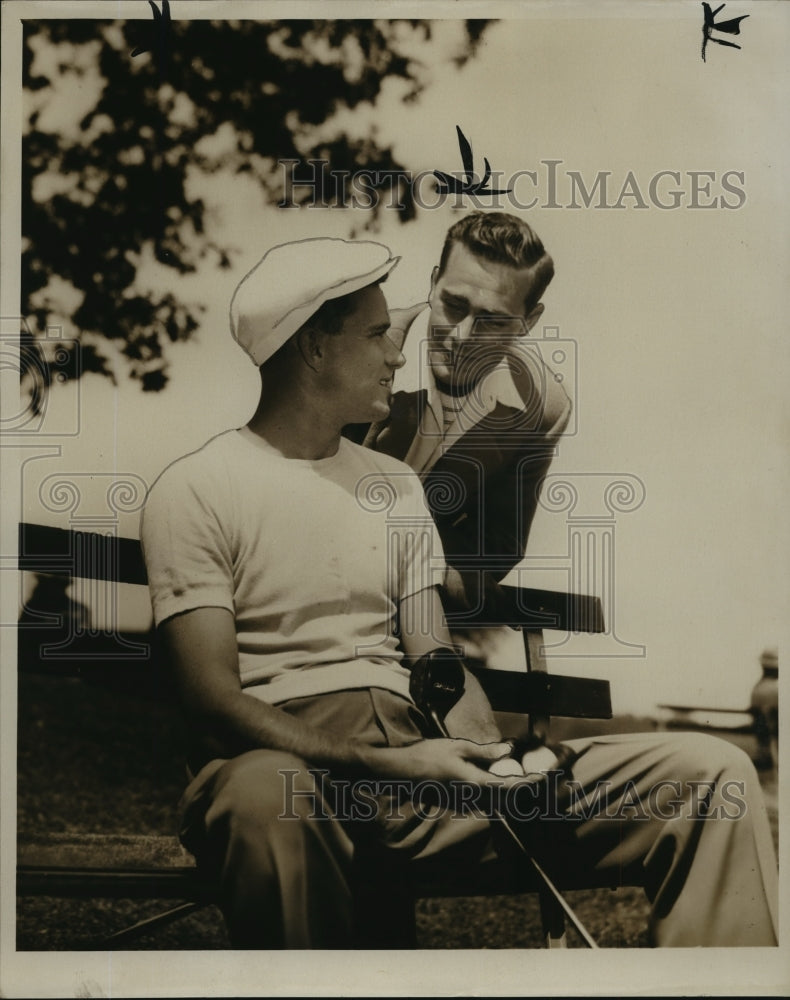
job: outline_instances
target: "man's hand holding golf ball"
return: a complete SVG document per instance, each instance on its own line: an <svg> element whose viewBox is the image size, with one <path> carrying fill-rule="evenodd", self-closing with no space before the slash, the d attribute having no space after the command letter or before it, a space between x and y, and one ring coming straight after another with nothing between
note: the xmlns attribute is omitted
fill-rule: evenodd
<svg viewBox="0 0 790 1000"><path fill-rule="evenodd" d="M553 747L546 745L539 745L524 749L514 740L512 753L495 761L488 767L489 773L502 777L511 776L525 777L533 781L543 780L548 772L563 769L570 761L570 752L568 748L561 745Z"/></svg>

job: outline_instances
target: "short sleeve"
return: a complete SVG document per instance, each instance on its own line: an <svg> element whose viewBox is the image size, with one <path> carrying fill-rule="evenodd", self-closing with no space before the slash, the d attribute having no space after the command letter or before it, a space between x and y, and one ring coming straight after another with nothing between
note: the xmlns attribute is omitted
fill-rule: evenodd
<svg viewBox="0 0 790 1000"><path fill-rule="evenodd" d="M210 483L191 475L189 464L177 462L165 471L149 492L141 520L141 541L156 626L176 614L200 607L223 607L234 613L234 584L231 545L222 526L228 521L217 513L222 500Z"/></svg>

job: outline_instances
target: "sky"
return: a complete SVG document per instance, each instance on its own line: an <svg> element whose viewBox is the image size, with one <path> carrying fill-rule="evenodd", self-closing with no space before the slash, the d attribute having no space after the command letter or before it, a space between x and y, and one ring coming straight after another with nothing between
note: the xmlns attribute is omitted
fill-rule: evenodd
<svg viewBox="0 0 790 1000"><path fill-rule="evenodd" d="M458 36L457 23L435 23L433 40L414 50L424 61L429 86L416 103L403 104L401 84L388 85L378 105L343 113L327 125L362 135L375 122L378 140L414 172L461 169L455 127L460 125L476 155L507 176L525 170L514 193L539 204L524 211L556 261L556 276L546 295L542 326L560 341L566 385L575 400L575 418L559 449L547 485L567 479L582 492L574 511L540 509L534 524L527 558L509 582L560 589L579 584L605 598L609 634L601 638L550 636L550 670L610 678L617 711L648 711L665 702L743 709L760 674L759 653L780 643L787 612L786 516L788 422L785 398L788 246L782 174L787 161L786 71L781 68L789 20L756 10L740 36L742 51L711 45L703 62L696 5L640 5L623 21L620 8L604 4L594 16L570 17L570 7L534 5L490 28L476 57L459 69L447 58ZM70 517L99 516L109 482L124 477L142 491L169 462L225 428L246 423L257 401L258 373L228 335L227 308L235 284L271 244L318 234L347 236L353 228L403 257L384 289L391 307L424 301L446 228L463 213L448 206L423 208L407 227L385 210L378 231L364 234L365 211L273 208L248 176L192 176L190 189L206 199L210 236L233 247L231 271L203 270L178 282L179 295L207 307L193 342L170 348L170 382L164 392L144 394L120 372L117 386L95 375L50 393L46 426L79 427L74 436L58 438L59 455L22 462L21 505L28 520L65 525ZM93 55L77 89L64 79L45 113L77 123L98 80ZM79 473L84 502L77 513L41 507L41 485L64 473ZM122 587L117 600L121 627L146 627L150 617L144 590ZM173 275L150 257L140 267L137 286L143 293L173 286ZM618 480L635 496L634 510L611 511L603 501L607 485ZM609 208L585 207L574 174L589 191L605 171ZM496 656L495 666L520 666L520 639L514 632ZM569 558L571 539L583 535L594 548L581 568ZM136 535L140 510L134 504L118 518L119 533ZM52 286L63 305L62 336L68 336L69 288ZM677 188L681 207L663 210L652 202L672 203ZM221 149L223 133L205 139L208 148ZM552 168L557 182L553 202L547 191ZM604 563L604 538L614 547Z"/></svg>

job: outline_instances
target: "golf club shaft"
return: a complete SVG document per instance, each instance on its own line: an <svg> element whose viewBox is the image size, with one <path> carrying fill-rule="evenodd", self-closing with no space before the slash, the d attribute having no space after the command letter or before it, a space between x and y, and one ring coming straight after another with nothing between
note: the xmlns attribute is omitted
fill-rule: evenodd
<svg viewBox="0 0 790 1000"><path fill-rule="evenodd" d="M594 950L599 947L549 877L534 857L524 846L504 815L497 810L492 810L493 814L517 845L519 849L528 859L536 873L553 897L559 904L586 945Z"/></svg>
<svg viewBox="0 0 790 1000"><path fill-rule="evenodd" d="M598 949L597 944L538 862L526 848L510 824L506 816L497 809L492 808L492 815L506 831L519 850L529 861L542 883L561 907L584 942L589 948ZM449 738L449 734L444 724L435 709L431 709L430 714L437 729L442 735Z"/></svg>

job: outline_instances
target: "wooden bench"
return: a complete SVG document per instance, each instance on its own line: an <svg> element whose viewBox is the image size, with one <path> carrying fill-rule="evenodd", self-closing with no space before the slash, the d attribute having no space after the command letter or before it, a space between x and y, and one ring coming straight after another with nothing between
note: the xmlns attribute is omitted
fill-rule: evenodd
<svg viewBox="0 0 790 1000"><path fill-rule="evenodd" d="M130 898L180 901L159 914L91 943L92 947L117 948L137 936L214 901L214 892L172 832L154 836L111 835L95 831L82 834L40 834L17 838L17 892L19 896L126 899ZM599 599L550 591L512 588L512 606L485 615L486 625L508 625L522 631L528 671L477 671L496 712L528 714L530 731L547 735L551 716L606 719L612 716L609 681L549 675L543 651L543 630L602 632L605 628ZM458 872L418 883L407 874L366 872L359 881L360 947L416 947L415 899L435 896L494 895L541 891L541 887L527 868L517 877L497 863L458 877ZM22 523L19 535L19 569L37 573L53 573L145 586L146 576L139 543L133 539ZM20 671L71 672L87 678L111 674L115 668L156 669L156 649L143 657L133 635L77 629L65 648L68 655L53 659L39 654L52 635L20 628ZM541 896L544 930L551 945L563 941L562 913L543 892ZM381 908L382 891L387 893L388 906ZM559 878L560 887L573 888Z"/></svg>

